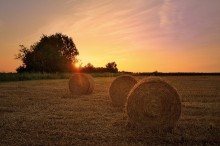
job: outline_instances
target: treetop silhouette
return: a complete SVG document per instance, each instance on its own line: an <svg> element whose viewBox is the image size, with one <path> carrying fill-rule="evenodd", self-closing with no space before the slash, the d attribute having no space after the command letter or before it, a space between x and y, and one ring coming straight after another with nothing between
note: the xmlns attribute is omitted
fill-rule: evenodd
<svg viewBox="0 0 220 146"><path fill-rule="evenodd" d="M46 72L50 73L55 72L69 72L74 71L74 67L73 64L77 61L76 56L80 54L79 53L71 37L69 37L60 33L56 33L56 34L48 36L43 34L40 40L40 41L32 45L29 49L24 46L25 45L20 45L20 49L18 54L16 55L16 59L21 59L23 63L20 67L17 68L17 72Z"/></svg>

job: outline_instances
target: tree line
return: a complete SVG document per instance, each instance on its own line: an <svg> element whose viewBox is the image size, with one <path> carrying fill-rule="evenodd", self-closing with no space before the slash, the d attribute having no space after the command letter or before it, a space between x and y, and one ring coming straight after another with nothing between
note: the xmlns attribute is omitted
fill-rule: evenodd
<svg viewBox="0 0 220 146"><path fill-rule="evenodd" d="M47 73L64 72L75 72L77 71L90 73L95 72L101 73L104 72L114 72L114 73L118 72L117 64L115 62L111 62L107 63L105 67L95 67L90 63L83 67L77 68L73 65L78 62L77 61L77 57L79 54L79 52L71 37L66 36L68 35L64 35L62 33L58 33L48 36L43 34L39 41L30 46L30 48L25 47L24 45L20 45L19 53L18 54L17 53L15 58L17 59L21 59L22 63L23 64L16 69L17 73L26 72L43 72Z"/></svg>
<svg viewBox="0 0 220 146"><path fill-rule="evenodd" d="M82 67L78 69L82 72L91 73L101 73L106 72L117 73L118 71L117 64L114 62L110 62L108 63L107 63L105 67L95 67L90 63L89 63L83 67Z"/></svg>

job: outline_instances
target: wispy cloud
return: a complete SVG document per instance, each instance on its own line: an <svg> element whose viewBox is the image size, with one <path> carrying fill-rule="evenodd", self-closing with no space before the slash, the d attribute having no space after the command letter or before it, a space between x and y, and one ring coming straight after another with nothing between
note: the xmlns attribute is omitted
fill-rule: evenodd
<svg viewBox="0 0 220 146"><path fill-rule="evenodd" d="M160 26L163 27L170 27L174 25L177 25L179 23L181 16L181 11L176 4L175 1L171 0L164 0L163 4L159 13L160 15Z"/></svg>
<svg viewBox="0 0 220 146"><path fill-rule="evenodd" d="M220 44L220 16L220 0L205 1L205 0L131 0L52 0L32 1L20 0L19 2L15 1L1 1L0 10L0 31L2 31L2 43L10 42L15 50L19 42L29 45L37 41L42 34L52 34L57 32L61 32L73 38L80 52L80 58L85 62L90 62L97 65L107 61L115 60L123 64L128 62L132 63L131 58L135 59L135 63L139 63L163 60L161 68L166 68L165 63L170 64L169 59L176 60L181 64L187 59L192 61L194 56L202 52L211 56L210 58L216 58ZM204 54L198 57L199 63L206 59ZM209 53L207 48L213 49ZM2 20L4 20L4 25L2 25ZM214 62L209 61L211 65ZM175 54L172 56L168 55Z"/></svg>
<svg viewBox="0 0 220 146"><path fill-rule="evenodd" d="M218 18L213 15L217 8L212 9L214 4L210 4L207 2L195 0L196 1L186 0L182 0L178 1L174 0L143 1L145 0L129 1L125 0L117 1L108 0L104 1L100 0L69 0L66 6L66 10L63 15L58 16L52 21L40 29L36 35L37 36L43 32L50 34L59 31L69 34L75 38L77 42L77 45L81 51L81 58L87 62L93 62L90 56L97 56L94 58L100 58L93 61L96 63L100 60L104 61L106 59L110 60L112 55L115 60L120 60L120 58L128 58L129 54L135 53L138 49L144 52L150 50L166 50L167 46L172 46L170 50L174 51L181 48L186 50L192 46L198 49L199 44L209 40L213 40L213 37L209 37L212 33L217 33ZM209 27L213 26L213 31ZM91 50L97 50L102 49L95 52ZM208 7L208 10L204 9Z"/></svg>
<svg viewBox="0 0 220 146"><path fill-rule="evenodd" d="M164 0L163 4L159 13L160 17L160 27L161 27L163 31L167 31L171 33L173 38L179 38L185 40L185 39L189 40L196 37L201 37L201 35L208 35L212 33L212 29L217 29L216 25L220 25L220 17L217 16L220 12L219 5L220 7L220 1L216 0L210 1L205 1L193 0L195 1L187 0L182 0L178 1L174 0Z"/></svg>

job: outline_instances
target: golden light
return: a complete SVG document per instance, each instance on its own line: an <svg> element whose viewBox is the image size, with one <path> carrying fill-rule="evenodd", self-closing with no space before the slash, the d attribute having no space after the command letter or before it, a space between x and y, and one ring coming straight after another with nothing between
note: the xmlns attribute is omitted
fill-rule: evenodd
<svg viewBox="0 0 220 146"><path fill-rule="evenodd" d="M76 63L73 65L77 68L80 68L81 66L81 64L80 63Z"/></svg>

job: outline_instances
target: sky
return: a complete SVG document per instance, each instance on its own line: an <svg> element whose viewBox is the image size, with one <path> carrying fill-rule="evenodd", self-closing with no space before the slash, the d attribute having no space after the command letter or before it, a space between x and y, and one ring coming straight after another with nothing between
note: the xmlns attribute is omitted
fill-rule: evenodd
<svg viewBox="0 0 220 146"><path fill-rule="evenodd" d="M67 35L72 38L80 54L78 57L84 65L91 63L96 67L103 67L109 62L115 61L120 71L145 72L151 72L155 71L166 72L220 72L220 0L0 0L0 72L15 72L16 68L23 63L19 60L15 60L15 56L18 52L20 43L28 47L39 40L42 34L50 35L59 32Z"/></svg>

